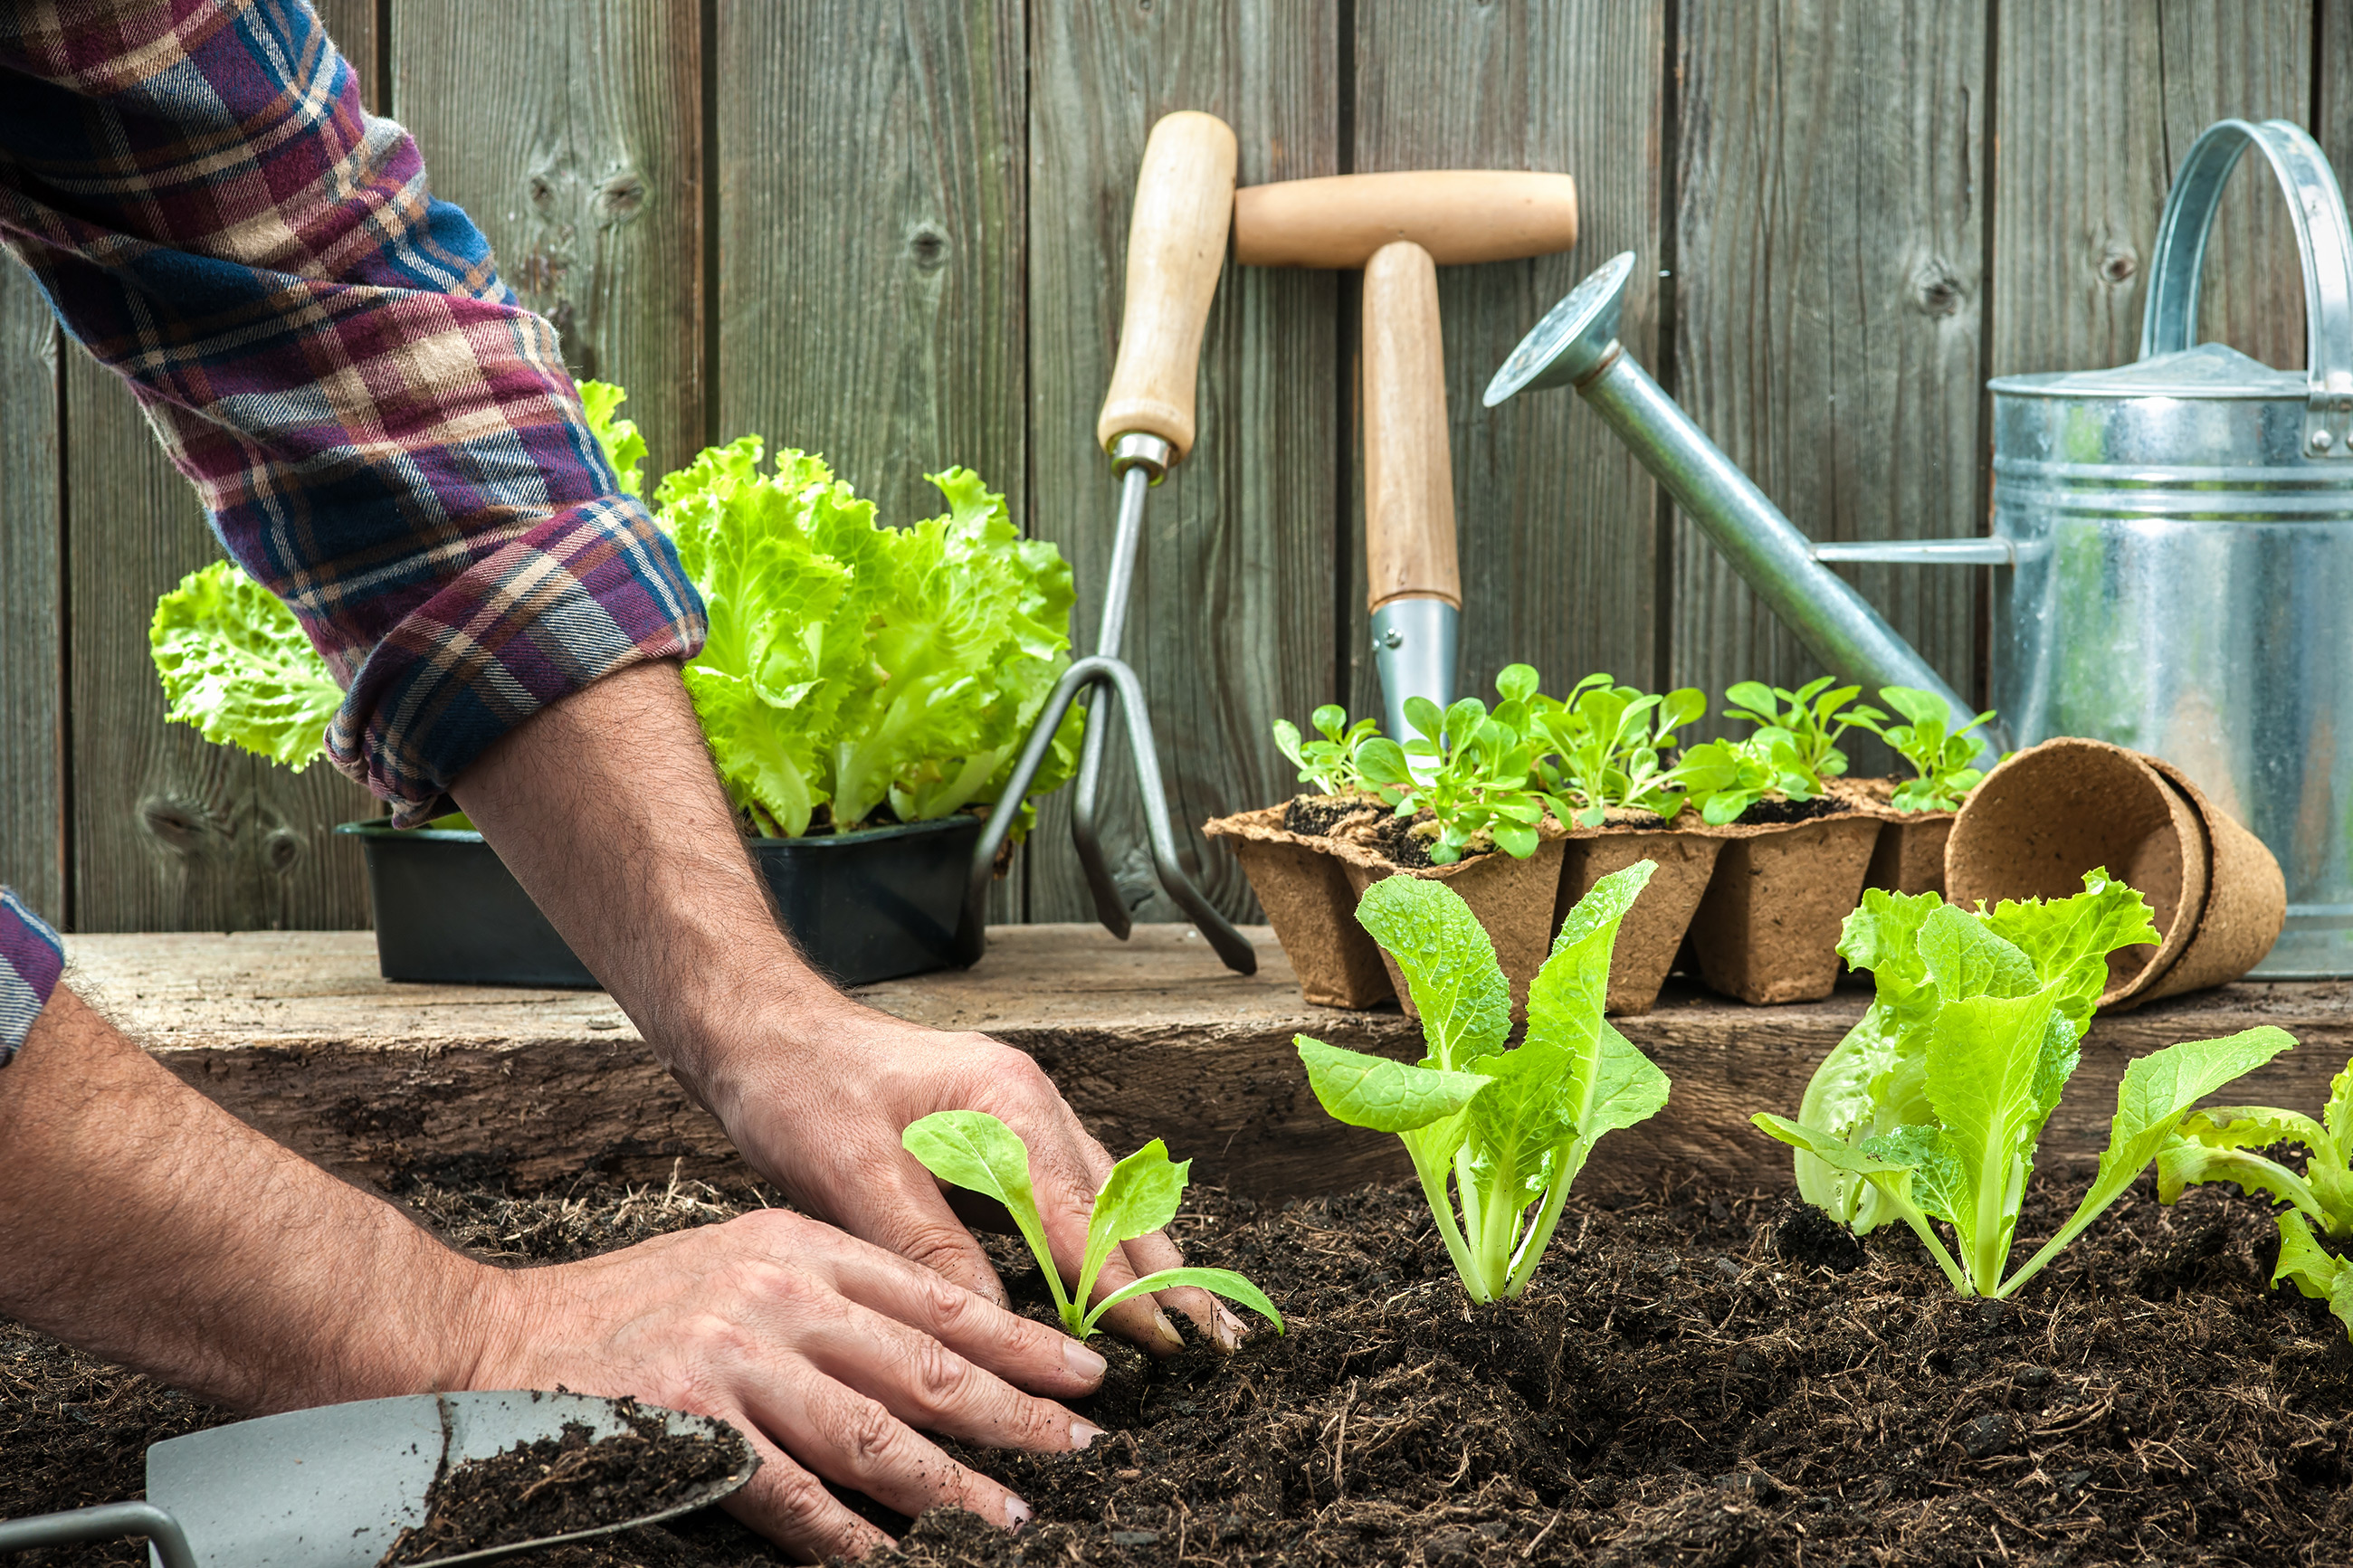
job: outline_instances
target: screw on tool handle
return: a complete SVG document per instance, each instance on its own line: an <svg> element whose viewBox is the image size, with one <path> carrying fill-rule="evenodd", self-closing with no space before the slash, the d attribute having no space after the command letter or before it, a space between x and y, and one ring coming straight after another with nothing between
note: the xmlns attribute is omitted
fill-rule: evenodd
<svg viewBox="0 0 2353 1568"><path fill-rule="evenodd" d="M1244 265L1342 268L1362 267L1384 245L1402 239L1417 242L1440 264L1450 265L1535 257L1571 248L1578 233L1575 180L1564 174L1460 170L1381 173L1297 180L1243 188L1235 195L1234 224L1235 259Z"/></svg>
<svg viewBox="0 0 2353 1568"><path fill-rule="evenodd" d="M1212 115L1188 110L1166 115L1151 130L1140 171L1129 236L1124 310L1112 383L1099 419L1098 440L1108 450L1121 436L1144 432L1169 442L1174 462L1187 455L1195 437L1195 398L1199 349L1219 273L1223 265L1233 208L1237 145L1232 130Z"/></svg>
<svg viewBox="0 0 2353 1568"><path fill-rule="evenodd" d="M1439 303L1434 259L1419 243L1399 240L1379 248L1366 264L1363 286L1363 376L1366 552L1369 609L1403 597L1436 598L1458 609L1461 605Z"/></svg>

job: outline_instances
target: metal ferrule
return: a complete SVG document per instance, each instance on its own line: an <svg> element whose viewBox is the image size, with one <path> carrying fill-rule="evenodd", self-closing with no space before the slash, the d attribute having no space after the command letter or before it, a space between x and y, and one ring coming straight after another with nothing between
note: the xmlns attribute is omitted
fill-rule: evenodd
<svg viewBox="0 0 2353 1568"><path fill-rule="evenodd" d="M1171 443L1160 437L1142 432L1131 432L1115 437L1107 450L1114 476L1124 476L1130 469L1141 468L1147 471L1150 484L1156 486L1173 465L1174 450Z"/></svg>
<svg viewBox="0 0 2353 1568"><path fill-rule="evenodd" d="M1409 697L1424 696L1444 710L1451 701L1456 687L1461 610L1442 598L1414 596L1391 599L1375 609L1371 616L1372 646L1384 701L1384 734L1403 743L1419 734L1405 719L1404 707Z"/></svg>

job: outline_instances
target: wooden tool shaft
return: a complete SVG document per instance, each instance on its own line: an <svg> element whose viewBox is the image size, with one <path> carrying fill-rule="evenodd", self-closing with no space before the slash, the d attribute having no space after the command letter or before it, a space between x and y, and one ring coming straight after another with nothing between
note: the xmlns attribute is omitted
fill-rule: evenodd
<svg viewBox="0 0 2353 1568"><path fill-rule="evenodd" d="M1380 247L1366 262L1363 284L1363 380L1366 550L1369 607L1377 609L1393 598L1437 597L1460 609L1461 603L1443 362L1435 268L1431 254L1413 241L1399 241Z"/></svg>
<svg viewBox="0 0 2353 1568"><path fill-rule="evenodd" d="M1237 192L1233 224L1236 259L1244 265L1343 268L1365 266L1375 251L1399 239L1422 246L1438 264L1474 263L1541 255L1571 248L1578 233L1575 182L1567 174L1504 171L1418 171L1333 176L1257 185Z"/></svg>
<svg viewBox="0 0 2353 1568"><path fill-rule="evenodd" d="M1129 234L1124 308L1112 383L1098 422L1098 439L1107 448L1123 434L1145 433L1166 439L1173 447L1172 462L1184 458L1193 443L1198 353L1218 277L1224 261L1233 206L1237 146L1233 131L1211 114L1180 110L1160 119L1149 135L1138 179Z"/></svg>

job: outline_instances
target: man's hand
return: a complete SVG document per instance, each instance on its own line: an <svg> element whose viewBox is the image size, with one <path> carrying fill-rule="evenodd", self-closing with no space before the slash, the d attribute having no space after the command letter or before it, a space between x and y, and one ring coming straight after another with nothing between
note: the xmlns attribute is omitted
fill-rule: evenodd
<svg viewBox="0 0 2353 1568"><path fill-rule="evenodd" d="M498 1324L470 1380L477 1387L554 1387L619 1395L721 1418L746 1435L763 1465L725 1506L746 1524L809 1559L861 1554L890 1539L839 1502L818 1479L859 1491L912 1517L934 1506L960 1507L1012 1528L1029 1520L1029 1507L1001 1485L955 1462L914 1428L982 1445L1054 1453L1087 1446L1101 1430L1036 1392L1072 1397L1093 1389L1105 1369L1102 1358L1053 1328L1016 1316L895 1256L788 1211L769 1209L718 1226L662 1237L593 1260L504 1275Z"/></svg>
<svg viewBox="0 0 2353 1568"><path fill-rule="evenodd" d="M851 1002L814 973L780 932L715 775L675 665L653 662L625 669L543 710L494 744L459 780L453 794L513 873L688 1089L718 1116L746 1157L807 1211L1001 1301L1003 1287L930 1175L900 1144L904 1127L935 1110L969 1108L997 1114L1028 1142L1040 1210L1066 1282L1077 1279L1091 1199L1113 1163L1027 1055L976 1034L948 1034L907 1024ZM1220 1345L1238 1344L1246 1328L1208 1293L1188 1287L1123 1304L1106 1321L1111 1329L1165 1354L1182 1343L1159 1307L1179 1310ZM1102 1294L1182 1259L1176 1247L1157 1233L1115 1251L1098 1281Z"/></svg>
<svg viewBox="0 0 2353 1568"><path fill-rule="evenodd" d="M575 1264L503 1272L449 1250L389 1206L272 1143L186 1087L61 986L0 1079L0 1314L240 1410L269 1411L440 1389L566 1386L712 1415L744 1432L765 1464L729 1506L749 1524L811 1557L866 1551L885 1538L834 1500L815 1477L853 1488L912 1515L932 1505L965 1506L1010 1526L1029 1512L1006 1489L948 1460L915 1426L980 1443L1059 1452L1083 1446L1099 1433L1046 1396L1077 1396L1101 1381L1103 1359L1050 1327L1020 1319L907 1261L795 1213L767 1210Z"/></svg>

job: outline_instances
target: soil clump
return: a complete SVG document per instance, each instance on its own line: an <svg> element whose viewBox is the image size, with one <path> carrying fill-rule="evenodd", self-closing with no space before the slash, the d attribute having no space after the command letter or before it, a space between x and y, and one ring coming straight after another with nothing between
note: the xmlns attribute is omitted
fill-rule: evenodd
<svg viewBox="0 0 2353 1568"><path fill-rule="evenodd" d="M1803 800L1767 797L1757 800L1736 819L1740 826L1795 824L1848 810L1846 804L1825 793Z"/></svg>
<svg viewBox="0 0 2353 1568"><path fill-rule="evenodd" d="M911 1522L870 1508L915 1564L1377 1564L1671 1563L1703 1568L1905 1564L2315 1563L2342 1561L2353 1523L2353 1344L2319 1303L2265 1289L2277 1243L2264 1204L2211 1186L2163 1208L2148 1177L2014 1301L1958 1299L1901 1226L1854 1242L1785 1197L1670 1190L1613 1209L1576 1204L1522 1302L1475 1308L1464 1298L1418 1192L1376 1189L1271 1207L1196 1188L1176 1230L1192 1262L1243 1269L1284 1309L1289 1334L1262 1331L1231 1358L1196 1347L1159 1363L1124 1356L1121 1375L1081 1409L1111 1433L1079 1455L1038 1457L950 1447L1027 1498L1037 1520L1018 1537L970 1516L938 1510ZM0 1325L0 1517L138 1495L142 1446L229 1415ZM456 1240L509 1259L560 1259L762 1202L754 1189L633 1192L585 1183L560 1198L420 1189L410 1201ZM730 1568L780 1560L717 1510L534 1556L550 1568ZM2083 1180L2043 1173L2019 1230L2029 1251L2065 1217ZM1012 1246L991 1246L1016 1299L1040 1311L1043 1285ZM20 1559L27 1564L142 1562L142 1548L125 1542Z"/></svg>

